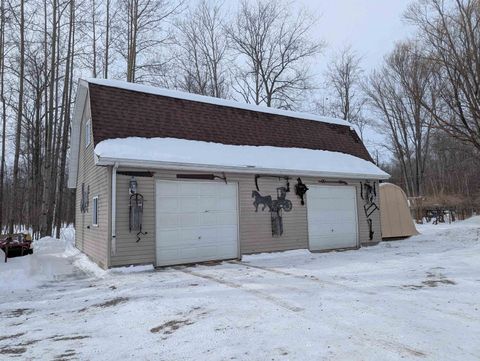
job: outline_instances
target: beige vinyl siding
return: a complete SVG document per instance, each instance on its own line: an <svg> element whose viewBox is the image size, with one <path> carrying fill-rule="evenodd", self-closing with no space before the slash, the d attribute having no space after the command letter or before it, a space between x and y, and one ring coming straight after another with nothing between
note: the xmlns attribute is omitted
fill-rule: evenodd
<svg viewBox="0 0 480 361"><path fill-rule="evenodd" d="M139 236L141 241L137 242L137 231L129 232L129 184L131 177L124 175L117 175L116 201L117 205L116 210L116 252L112 252L110 259L112 266L117 266L135 264L155 264L155 183L153 177L134 177L137 181L137 192L143 195L144 199L144 205L142 227L142 231L147 234Z"/></svg>
<svg viewBox="0 0 480 361"><path fill-rule="evenodd" d="M271 233L271 217L268 209L261 211L262 205L256 213L253 204L252 191L256 189L253 174L226 174L228 182L238 182L239 198L239 234L241 254L277 251L308 248L307 207L301 205L299 197L295 195L294 187L296 183L297 176L290 176L290 191L287 195L287 199L291 200L293 205L292 211L282 213L284 230L283 236L273 237ZM132 264L138 264L155 263L155 180L177 180L176 173L201 173L199 172L158 170L149 169L156 174L154 178L142 177L136 177L138 184L138 192L144 195L145 201L143 219L143 228L148 234L142 237L140 242L136 243L136 235L128 231L128 213L129 203L128 184L130 176L117 175L117 254L111 257L111 265L116 266ZM371 217L373 222L374 238L370 242L368 225L363 207L364 203L360 195L360 181L343 179L351 186L355 186L357 191L357 206L359 237L360 244L364 245L377 243L381 241L380 214L378 210L373 213ZM276 188L285 186L285 180L272 177L261 177L258 181L261 195L270 195L276 200ZM303 177L302 181L307 184L319 184L320 178ZM376 182L377 197L375 202L379 202L378 191L378 182ZM327 179L327 181L337 181L337 179ZM118 168L120 170L135 170ZM336 183L327 183L332 186Z"/></svg>
<svg viewBox="0 0 480 361"><path fill-rule="evenodd" d="M90 132L90 143L88 147L85 147L85 123L90 117L90 113L89 102L86 102L81 126L79 159L78 164L78 172L76 188L76 219L75 217L76 230L75 245L102 268L108 268L108 246L110 223L109 225L110 213L110 168L95 166L94 159L93 131ZM82 183L85 183L85 188L90 187L88 212L82 213L80 207L82 196ZM93 226L93 198L98 196L98 226Z"/></svg>
<svg viewBox="0 0 480 361"><path fill-rule="evenodd" d="M232 178L238 178L239 182L240 214L240 246L242 254L276 251L289 250L303 248L308 248L308 239L306 217L306 206L302 206L299 199L294 192L294 181L290 178L290 192L287 193L286 198L292 202L293 207L290 212L282 211L283 229L283 235L273 237L271 226L271 215L267 207L264 212L261 205L256 213L253 204L255 198L252 197L252 191L256 190L254 175L241 175ZM286 181L283 179L265 177L258 178L259 192L262 196L271 195L273 199L277 199L277 187L286 187Z"/></svg>

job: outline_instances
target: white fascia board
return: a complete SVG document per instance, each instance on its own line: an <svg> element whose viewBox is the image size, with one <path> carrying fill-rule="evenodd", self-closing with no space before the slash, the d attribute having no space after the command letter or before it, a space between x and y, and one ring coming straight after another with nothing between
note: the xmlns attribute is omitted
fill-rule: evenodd
<svg viewBox="0 0 480 361"><path fill-rule="evenodd" d="M197 164L171 162L128 159L101 157L96 157L96 165L101 166L111 166L117 164L124 167L177 170L192 171L226 172L252 174L260 174L291 175L333 178L362 179L388 179L391 177L388 174L384 175L374 174L354 173L320 172L296 170L276 169L251 167L220 166Z"/></svg>

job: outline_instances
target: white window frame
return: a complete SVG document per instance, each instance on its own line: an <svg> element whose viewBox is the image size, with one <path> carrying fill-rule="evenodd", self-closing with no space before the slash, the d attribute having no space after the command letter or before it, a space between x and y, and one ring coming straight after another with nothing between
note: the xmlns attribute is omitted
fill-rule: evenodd
<svg viewBox="0 0 480 361"><path fill-rule="evenodd" d="M86 148L90 145L91 141L91 119L88 119L85 126L85 146Z"/></svg>
<svg viewBox="0 0 480 361"><path fill-rule="evenodd" d="M98 202L99 198L98 196L94 196L92 200L92 225L98 227Z"/></svg>

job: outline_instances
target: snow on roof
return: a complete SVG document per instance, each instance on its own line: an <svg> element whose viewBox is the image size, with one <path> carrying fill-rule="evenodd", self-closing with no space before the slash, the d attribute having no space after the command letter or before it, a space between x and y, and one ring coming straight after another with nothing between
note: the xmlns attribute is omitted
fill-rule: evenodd
<svg viewBox="0 0 480 361"><path fill-rule="evenodd" d="M86 78L88 79L83 79L88 83L118 88L133 91L157 95L174 98L205 103L254 111L304 119L317 121L347 126L351 127L351 124L343 120L334 118L320 116L312 114L301 112L290 111L252 104L236 102L236 101L206 96L151 86L110 79Z"/></svg>
<svg viewBox="0 0 480 361"><path fill-rule="evenodd" d="M206 169L225 170L254 173L294 173L300 175L316 175L330 177L363 178L386 179L390 176L371 162L346 154L337 152L297 148L287 148L267 146L242 146L172 138L148 138L130 137L119 139L110 139L99 142L95 148L95 153L98 158L96 164L103 165L117 164L179 168Z"/></svg>

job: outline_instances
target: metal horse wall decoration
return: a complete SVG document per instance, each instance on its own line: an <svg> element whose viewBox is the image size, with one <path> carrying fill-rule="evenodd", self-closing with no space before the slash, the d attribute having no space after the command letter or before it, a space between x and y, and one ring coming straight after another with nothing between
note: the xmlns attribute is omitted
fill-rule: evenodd
<svg viewBox="0 0 480 361"><path fill-rule="evenodd" d="M283 225L281 213L283 210L287 212L291 211L293 207L292 202L286 198L286 194L290 191L288 177L278 177L286 180L286 187L277 187L277 199L273 199L271 195L262 196L259 191L258 180L261 176L256 174L255 179L255 183L257 190L252 190L252 198L255 198L253 204L255 208L255 212L258 212L258 208L262 205L262 212L268 207L271 216L272 236L279 236L283 234ZM271 178L275 176L267 176Z"/></svg>
<svg viewBox="0 0 480 361"><path fill-rule="evenodd" d="M268 207L269 211L285 210L287 212L291 211L293 207L292 202L286 198L287 188L283 187L279 187L277 190L277 199L273 200L271 195L263 196L257 191L252 191L252 198L255 198L253 204L255 207L255 212L258 212L259 205L263 205L262 210L263 211Z"/></svg>
<svg viewBox="0 0 480 361"><path fill-rule="evenodd" d="M272 207L272 198L270 195L264 196L261 195L258 191L254 190L253 192L252 190L252 198L254 197L255 199L253 203L253 204L255 208L255 212L258 212L258 206L263 205L262 211L264 211L267 206L270 211Z"/></svg>

